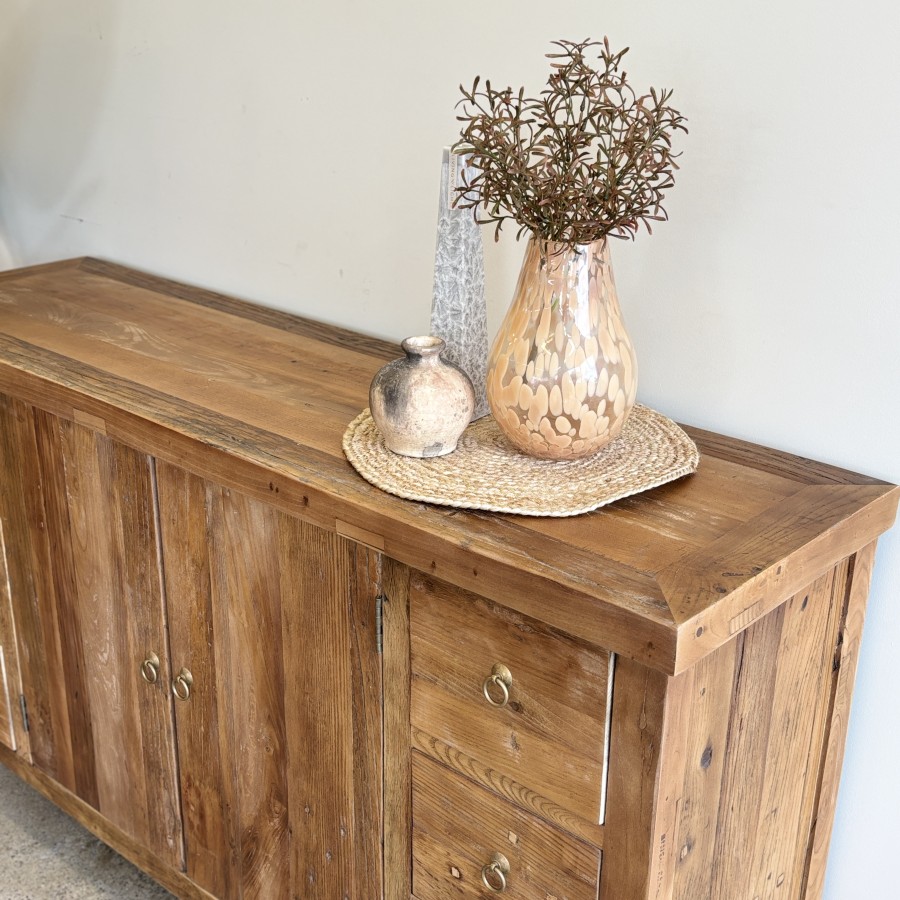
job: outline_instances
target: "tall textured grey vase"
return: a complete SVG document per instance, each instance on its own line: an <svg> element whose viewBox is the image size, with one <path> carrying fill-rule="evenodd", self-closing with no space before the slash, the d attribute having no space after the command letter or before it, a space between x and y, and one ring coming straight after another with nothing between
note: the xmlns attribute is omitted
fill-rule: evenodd
<svg viewBox="0 0 900 900"><path fill-rule="evenodd" d="M472 382L475 392L474 420L489 413L485 390L488 352L487 319L484 286L483 248L481 230L474 220L471 210L457 210L452 208L455 185L460 184L460 168L465 164L462 158L445 149L443 157L431 321L431 333L445 340L447 347L443 356L464 370Z"/></svg>

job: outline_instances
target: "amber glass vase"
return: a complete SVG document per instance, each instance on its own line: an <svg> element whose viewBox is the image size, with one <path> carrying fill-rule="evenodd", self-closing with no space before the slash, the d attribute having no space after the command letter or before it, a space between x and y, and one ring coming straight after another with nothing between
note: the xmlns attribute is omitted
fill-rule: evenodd
<svg viewBox="0 0 900 900"><path fill-rule="evenodd" d="M487 396L497 424L515 447L528 454L545 459L573 459L593 454L618 437L635 402L638 364L621 316L606 239L571 248L533 238L529 241L514 297L492 347L489 362Z"/></svg>

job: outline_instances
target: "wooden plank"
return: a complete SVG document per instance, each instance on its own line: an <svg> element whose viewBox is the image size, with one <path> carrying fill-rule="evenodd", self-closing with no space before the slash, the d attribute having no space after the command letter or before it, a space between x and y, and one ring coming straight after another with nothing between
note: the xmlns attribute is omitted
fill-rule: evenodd
<svg viewBox="0 0 900 900"><path fill-rule="evenodd" d="M241 897L264 897L284 895L290 886L288 788L286 762L288 756L285 711L291 692L286 693L281 631L283 587L278 558L280 526L277 512L236 492L206 484L206 500L216 664L217 684L208 686L207 691L217 690L221 712L226 719L223 774L234 785L225 787L226 795L234 790L233 826L235 830ZM182 664L191 671L193 659Z"/></svg>
<svg viewBox="0 0 900 900"><path fill-rule="evenodd" d="M165 630L156 557L156 534L148 459L79 425L64 430L63 444L71 537L77 550L74 559L86 687L90 697L99 812L175 866L183 865L178 791L175 783L174 733L166 684L149 685L140 678L140 664L150 650L164 654Z"/></svg>
<svg viewBox="0 0 900 900"><path fill-rule="evenodd" d="M383 558L382 576L384 644L383 652L384 776L384 900L408 900L412 891L411 872L412 858L411 835L412 810L411 803L410 682L409 593L409 569L388 558Z"/></svg>
<svg viewBox="0 0 900 900"><path fill-rule="evenodd" d="M0 397L0 515L4 523L7 571L13 619L16 623L21 690L29 706L31 731L26 735L21 729L17 737L18 746L29 750L31 761L70 785L71 767L66 765L66 733L64 690L50 675L58 670L54 644L53 597L48 545L43 513L43 495L46 488L42 481L36 445L33 412L27 405L11 398Z"/></svg>
<svg viewBox="0 0 900 900"><path fill-rule="evenodd" d="M805 697L813 708L810 735L810 752L804 776L800 807L797 817L799 835L797 852L793 855L793 871L786 878L800 897L806 872L810 843L816 815L822 772L825 762L836 678L835 663L844 614L850 590L851 564L849 557L833 568L830 579L827 617L818 637L823 649L821 668ZM806 599L807 607L813 600L812 594Z"/></svg>
<svg viewBox="0 0 900 900"><path fill-rule="evenodd" d="M685 557L658 576L679 627L677 668L681 671L814 580L860 546L890 526L894 518L900 489L887 491L880 485L845 486L813 485L800 489L796 494L698 552Z"/></svg>
<svg viewBox="0 0 900 900"><path fill-rule="evenodd" d="M699 549L798 490L797 482L711 456L704 456L698 470L691 476L622 500L589 514L566 519L515 517L516 524L647 573L657 573L688 553Z"/></svg>
<svg viewBox="0 0 900 900"><path fill-rule="evenodd" d="M0 746L0 762L41 793L50 801L105 843L182 900L218 900L214 896L204 891L166 861L160 859L133 837L107 820L89 804L69 791L40 769L29 764L4 747Z"/></svg>
<svg viewBox="0 0 900 900"><path fill-rule="evenodd" d="M771 897L777 889L785 896L797 896L801 885L794 883L797 860L805 858L808 830L800 821L804 804L804 796L816 787L821 757L821 735L816 733L815 724L819 707L828 701L833 648L826 640L830 619L836 612L831 601L835 573L829 573L789 601L786 608L779 649L778 672L772 704L772 714L754 854L745 890L753 896Z"/></svg>
<svg viewBox="0 0 900 900"><path fill-rule="evenodd" d="M769 473L803 484L886 484L883 481L821 462L687 425L681 425L697 444L702 454L714 456L720 459L731 461L738 465Z"/></svg>
<svg viewBox="0 0 900 900"><path fill-rule="evenodd" d="M669 679L666 687L660 745L659 772L656 787L656 799L650 829L650 869L646 884L646 894L635 895L643 899L644 895L650 900L672 900L674 887L674 873L681 849L678 845L678 830L682 812L685 776L691 761L688 757L692 704L694 696L694 670L690 669L676 677Z"/></svg>
<svg viewBox="0 0 900 900"><path fill-rule="evenodd" d="M126 376L159 390L178 371L185 378L176 395L188 398L202 396L210 406L231 401L234 393L248 392L264 404L272 400L284 409L292 402L321 403L326 417L336 410L352 413L364 399L364 389L383 362L358 349L338 348L323 342L186 303L175 303L157 294L121 285L111 293L100 280L79 278L64 284L33 282L25 292L11 288L3 292L3 317L6 330L39 346L50 346L88 364L99 364L111 374L124 371ZM299 424L296 416L279 424L285 436L292 434ZM208 380L229 384L228 392L209 392ZM322 393L323 377L331 381L327 399ZM198 333L215 336L199 343L191 338ZM247 358L247 345L255 347L252 364Z"/></svg>
<svg viewBox="0 0 900 900"><path fill-rule="evenodd" d="M591 649L550 631L536 620L526 619L437 580L413 575L410 590L412 673L411 721L413 725L510 779L521 782L589 822L599 823L604 761L609 653ZM498 664L506 666L513 676L506 706L491 706L483 695L483 684Z"/></svg>
<svg viewBox="0 0 900 900"><path fill-rule="evenodd" d="M307 375L305 380L290 378L279 372L274 376L260 375L255 368L224 357L210 360L191 358L189 345L179 353L156 354L140 353L117 342L93 338L76 328L61 330L51 314L46 320L12 312L8 307L3 310L4 326L22 340L36 347L50 346L56 352L83 365L103 370L109 379L127 379L167 396L200 403L214 413L246 422L250 426L277 433L301 446L339 456L342 431L366 401L358 386L368 383L379 367L364 357L369 367L360 367L342 395L339 387L330 392L327 399L322 398L321 385ZM210 386L217 383L227 385L227 389L211 391ZM294 356L304 356L302 348L294 348ZM324 359L316 368L324 368Z"/></svg>
<svg viewBox="0 0 900 900"><path fill-rule="evenodd" d="M33 275L45 275L53 273L59 273L68 276L77 271L86 260L85 256L64 260L47 262L19 268L5 270L0 273L0 282L7 281L18 282Z"/></svg>
<svg viewBox="0 0 900 900"><path fill-rule="evenodd" d="M324 323L231 297L111 263L92 258L84 258L77 261L80 269L170 296L176 297L250 320L260 322L292 333L301 334L335 346L361 350L388 361L401 356L402 352L397 344Z"/></svg>
<svg viewBox="0 0 900 900"><path fill-rule="evenodd" d="M43 618L43 629L49 658L53 660L51 684L63 696L55 695L53 721L56 746L56 779L94 807L99 808L99 801L90 696L85 675L85 659L74 560L75 549L71 533L62 436L68 434L69 424L39 410L33 410L34 428L42 489L42 502L46 527L40 530L46 541L35 541L40 550L42 562L52 579L52 584L46 586L48 602Z"/></svg>
<svg viewBox="0 0 900 900"><path fill-rule="evenodd" d="M377 558L364 549L227 489L204 482L163 463L157 467L174 670L184 663L194 674L194 694L189 702L176 704L190 875L220 896L280 896L286 892L303 897L377 896L382 884L380 833L382 762L380 662L375 647L374 617Z"/></svg>
<svg viewBox="0 0 900 900"><path fill-rule="evenodd" d="M511 897L568 900L596 900L600 870L600 852L475 786L458 775L414 751L413 756L413 837L414 859L413 890L419 900L443 900L448 897L483 898L489 894L481 882L482 867L490 861L494 852L501 852L508 860L507 891Z"/></svg>
<svg viewBox="0 0 900 900"><path fill-rule="evenodd" d="M351 542L294 519L282 517L279 548L284 573L282 587L285 607L291 611L282 621L284 643L286 706L293 711L287 726L290 745L289 778L291 829L294 839L291 851L291 880L295 894L313 899L352 896L355 883L365 885L365 896L377 896L381 889L380 872L354 872L355 861L380 853L380 831L376 828L366 834L354 829L355 818L367 812L356 807L354 765L364 763L354 758L354 705L348 591L353 576L355 549ZM371 843L366 849L353 846L360 839Z"/></svg>
<svg viewBox="0 0 900 900"><path fill-rule="evenodd" d="M752 626L676 680L691 685L677 746L688 748L686 763L673 779L681 782L674 862L668 865L672 887L659 890L658 896L678 900L715 900L722 897L798 897L799 883L795 875L805 859L806 841L817 781L830 679L830 662L827 650L841 604L833 602L845 579L840 566ZM716 722L716 736L697 758L697 753L710 729L709 722ZM720 758L713 782L705 782L705 772L715 771L717 752ZM662 753L671 752L667 742ZM669 788L666 803L673 798Z"/></svg>
<svg viewBox="0 0 900 900"><path fill-rule="evenodd" d="M710 897L710 873L715 865L715 840L720 816L719 805L726 759L726 747L731 708L731 693L735 675L737 641L731 641L696 664L690 671L690 686L688 703L689 727L682 731L681 743L685 754L685 765L674 846L676 857L674 877L675 885L674 896L699 900Z"/></svg>
<svg viewBox="0 0 900 900"><path fill-rule="evenodd" d="M0 743L14 751L18 748L14 718L16 713L21 686L19 679L15 624L12 614L2 517L0 517Z"/></svg>
<svg viewBox="0 0 900 900"><path fill-rule="evenodd" d="M799 896L806 900L818 900L823 893L828 849L833 824L848 724L851 699L858 661L866 605L874 561L876 545L874 541L852 557L848 579L848 588L837 635L834 658L834 676L827 720L827 731L817 787L814 818L812 823Z"/></svg>
<svg viewBox="0 0 900 900"><path fill-rule="evenodd" d="M711 872L709 897L723 897L744 881L749 860L754 858L772 715L780 642L786 608L784 604L752 626L736 639L737 653L734 684L730 685L731 699L725 699L731 710L717 832L713 842L716 863Z"/></svg>
<svg viewBox="0 0 900 900"><path fill-rule="evenodd" d="M119 578L118 595L124 668L121 674L127 705L133 710L134 730L128 752L133 752L138 771L137 781L144 781L147 807L135 811L140 820L135 836L143 835L148 847L176 868L184 869L184 852L180 795L178 784L172 697L167 680L161 678L151 686L139 675L143 661L153 654L161 658L167 655L166 637L167 623L163 601L157 537L157 516L150 459L98 436L97 443L108 453L114 474L107 484L110 505L107 513L114 524L115 550ZM133 787L136 775L129 770L127 777ZM104 734L95 735L95 745L103 742Z"/></svg>
<svg viewBox="0 0 900 900"><path fill-rule="evenodd" d="M380 554L358 544L351 544L347 549L351 555L351 566L349 590L349 655L346 660L350 672L352 704L351 712L353 735L352 757L353 773L353 889L350 896L381 898L383 894L384 743L382 658L379 652L376 625L376 599L381 589L382 558Z"/></svg>
<svg viewBox="0 0 900 900"><path fill-rule="evenodd" d="M162 660L160 679L167 690L174 673L187 666L194 677L191 700L175 707L187 874L212 895L227 900L240 896L239 843L233 819L236 806L234 771L229 755L232 731L219 698L220 686L226 697L230 688L217 668L217 634L214 626L206 497L206 486L203 480L167 463L156 462L156 473L170 650Z"/></svg>
<svg viewBox="0 0 900 900"><path fill-rule="evenodd" d="M107 449L98 447L93 432L76 426L64 428L63 442L69 515L74 552L77 600L86 687L90 700L99 811L117 826L142 842L145 837L139 829L137 809L147 809L146 783L139 777L131 784L131 760L141 757L138 724L135 720L136 702L127 676L140 675L127 656L125 631L127 627L120 580L121 562L116 556L115 524L110 513L109 485L115 477L113 459Z"/></svg>
<svg viewBox="0 0 900 900"><path fill-rule="evenodd" d="M412 747L446 766L459 772L468 778L519 806L550 822L562 830L601 849L604 844L605 828L601 825L589 822L542 795L440 740L414 727L411 732Z"/></svg>
<svg viewBox="0 0 900 900"><path fill-rule="evenodd" d="M651 874L658 849L654 842L654 811L660 775L660 755L667 693L671 680L662 673L617 656L614 680L602 880L600 887L600 900L639 900L651 895Z"/></svg>

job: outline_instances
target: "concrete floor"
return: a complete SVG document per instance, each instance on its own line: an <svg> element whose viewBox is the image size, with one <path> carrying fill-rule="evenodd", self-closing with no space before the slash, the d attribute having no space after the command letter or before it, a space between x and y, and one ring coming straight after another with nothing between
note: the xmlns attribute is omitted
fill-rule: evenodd
<svg viewBox="0 0 900 900"><path fill-rule="evenodd" d="M0 764L0 900L173 900L171 895L67 816Z"/></svg>

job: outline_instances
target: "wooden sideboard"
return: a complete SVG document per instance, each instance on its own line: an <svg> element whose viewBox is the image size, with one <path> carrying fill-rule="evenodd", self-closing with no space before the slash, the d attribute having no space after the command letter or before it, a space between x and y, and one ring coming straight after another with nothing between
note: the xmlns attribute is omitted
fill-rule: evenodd
<svg viewBox="0 0 900 900"><path fill-rule="evenodd" d="M347 464L340 447L344 428L366 403L369 380L398 351L394 345L86 258L0 274L0 760L180 897L427 900L505 896L519 900L811 900L820 896L876 538L894 522L900 491L887 483L691 428L703 456L697 474L582 517L560 520L469 513L400 500L369 486Z"/></svg>

